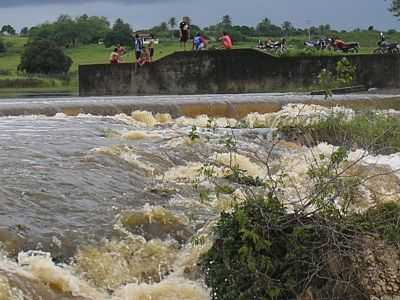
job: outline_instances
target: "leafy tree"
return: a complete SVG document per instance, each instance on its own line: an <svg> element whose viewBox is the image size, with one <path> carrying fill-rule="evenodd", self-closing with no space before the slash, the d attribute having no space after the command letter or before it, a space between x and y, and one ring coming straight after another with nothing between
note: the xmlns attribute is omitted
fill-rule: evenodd
<svg viewBox="0 0 400 300"><path fill-rule="evenodd" d="M291 35L295 29L291 22L287 21L285 21L282 25L282 30L285 34L286 35Z"/></svg>
<svg viewBox="0 0 400 300"><path fill-rule="evenodd" d="M224 30L227 30L231 28L232 26L232 20L230 16L228 15L224 15L226 16L223 16L222 20L221 25Z"/></svg>
<svg viewBox="0 0 400 300"><path fill-rule="evenodd" d="M59 46L53 41L37 39L30 42L26 45L21 57L21 62L18 67L18 70L23 71L29 74L67 74L73 62L71 58L67 56Z"/></svg>
<svg viewBox="0 0 400 300"><path fill-rule="evenodd" d="M373 25L371 25L368 27L368 31L374 31L375 29Z"/></svg>
<svg viewBox="0 0 400 300"><path fill-rule="evenodd" d="M8 33L10 35L14 35L16 34L16 30L10 25L5 25L2 27L0 32L3 33Z"/></svg>
<svg viewBox="0 0 400 300"><path fill-rule="evenodd" d="M267 32L269 28L272 24L270 19L266 18L264 19L258 24L256 29L258 33L263 33Z"/></svg>
<svg viewBox="0 0 400 300"><path fill-rule="evenodd" d="M27 27L23 27L20 32L20 35L23 36L27 36L29 33L29 28Z"/></svg>
<svg viewBox="0 0 400 300"><path fill-rule="evenodd" d="M163 37L168 38L166 37L171 37L170 31L169 30L168 25L166 22L162 22L160 25L152 27L150 30L151 33L159 37Z"/></svg>
<svg viewBox="0 0 400 300"><path fill-rule="evenodd" d="M171 30L173 30L177 25L177 21L175 17L171 17L168 21L168 25L169 25Z"/></svg>
<svg viewBox="0 0 400 300"><path fill-rule="evenodd" d="M239 31L234 30L230 30L229 33L229 34L231 38L233 43L244 41L246 41L246 37Z"/></svg>
<svg viewBox="0 0 400 300"><path fill-rule="evenodd" d="M240 32L243 36L254 36L256 35L256 31L254 27L244 26L233 26L233 30Z"/></svg>
<svg viewBox="0 0 400 300"><path fill-rule="evenodd" d="M93 16L89 16L85 14L75 19L76 25L76 29L78 34L77 37L78 41L83 44L97 43L101 39L103 39L110 30L110 24L108 20L104 17Z"/></svg>
<svg viewBox="0 0 400 300"><path fill-rule="evenodd" d="M400 0L391 0L391 6L389 10L393 13L394 16L399 17L400 17Z"/></svg>
<svg viewBox="0 0 400 300"><path fill-rule="evenodd" d="M328 24L324 24L326 25L320 25L318 28L319 34L322 35L327 35L331 33L331 26Z"/></svg>
<svg viewBox="0 0 400 300"><path fill-rule="evenodd" d="M49 39L55 42L58 46L65 47L73 47L79 44L85 44L96 43L99 39L103 39L110 30L108 20L104 17L102 17L83 15L74 19L67 15L62 15L53 23L45 23L33 28L29 29L29 37L32 39Z"/></svg>
<svg viewBox="0 0 400 300"><path fill-rule="evenodd" d="M110 47L119 43L123 45L128 45L131 43L133 31L130 25L131 24L126 23L121 19L120 18L115 21L111 31L106 34L104 42L106 47Z"/></svg>
<svg viewBox="0 0 400 300"><path fill-rule="evenodd" d="M263 35L268 36L272 36L277 37L282 35L282 31L281 27L278 26L273 24L272 23L269 18L266 18L260 22L257 26L257 33Z"/></svg>
<svg viewBox="0 0 400 300"><path fill-rule="evenodd" d="M31 40L50 39L54 41L55 41L55 28L54 24L48 23L44 23L40 25L33 27L29 30L29 37Z"/></svg>
<svg viewBox="0 0 400 300"><path fill-rule="evenodd" d="M75 46L77 42L78 34L78 30L76 24L72 18L70 16L66 15L60 15L58 19L54 24L54 28L55 34L54 39L58 45L66 47L75 47Z"/></svg>
<svg viewBox="0 0 400 300"><path fill-rule="evenodd" d="M197 25L193 24L190 26L192 35L193 35L202 31L201 27L200 27Z"/></svg>

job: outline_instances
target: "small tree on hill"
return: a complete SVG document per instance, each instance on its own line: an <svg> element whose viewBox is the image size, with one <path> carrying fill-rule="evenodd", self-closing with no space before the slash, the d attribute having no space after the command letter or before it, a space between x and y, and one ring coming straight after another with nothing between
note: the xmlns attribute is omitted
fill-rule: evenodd
<svg viewBox="0 0 400 300"><path fill-rule="evenodd" d="M29 28L27 27L23 27L20 32L20 35L23 36L27 36L29 33Z"/></svg>
<svg viewBox="0 0 400 300"><path fill-rule="evenodd" d="M286 36L291 35L295 29L291 22L287 21L285 21L282 25L282 29Z"/></svg>
<svg viewBox="0 0 400 300"><path fill-rule="evenodd" d="M119 43L126 46L130 44L132 40L132 37L133 31L131 27L128 23L123 23L125 22L121 19L117 19L113 26L111 31L110 32L106 34L104 42L106 47L110 47Z"/></svg>
<svg viewBox="0 0 400 300"><path fill-rule="evenodd" d="M15 35L16 33L15 29L10 25L4 25L1 30L0 32L2 33L6 33L10 35Z"/></svg>
<svg viewBox="0 0 400 300"><path fill-rule="evenodd" d="M229 15L225 15L224 17L223 15L222 22L220 24L223 29L226 30L227 30L231 28L233 24L232 25L232 20L230 16Z"/></svg>
<svg viewBox="0 0 400 300"><path fill-rule="evenodd" d="M174 36L174 30L177 25L177 21L176 17L172 17L168 20L168 24L171 30L171 37L173 40Z"/></svg>
<svg viewBox="0 0 400 300"><path fill-rule="evenodd" d="M18 68L19 71L23 71L30 74L67 74L73 62L71 58L64 54L63 50L57 46L54 42L46 40L34 40L26 45L23 53L21 57L21 62Z"/></svg>
<svg viewBox="0 0 400 300"><path fill-rule="evenodd" d="M177 25L177 21L175 17L171 17L168 21L168 25L169 25L171 30L175 30L174 29Z"/></svg>

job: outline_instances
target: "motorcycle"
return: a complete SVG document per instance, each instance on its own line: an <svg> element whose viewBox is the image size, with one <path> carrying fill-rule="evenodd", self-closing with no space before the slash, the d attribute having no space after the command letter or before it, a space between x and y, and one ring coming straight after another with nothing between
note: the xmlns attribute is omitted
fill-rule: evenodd
<svg viewBox="0 0 400 300"><path fill-rule="evenodd" d="M321 38L321 39L316 40L312 40L304 42L304 44L308 49L312 49L323 50L327 49L328 45L328 39Z"/></svg>
<svg viewBox="0 0 400 300"><path fill-rule="evenodd" d="M358 53L360 48L360 44L357 42L352 42L346 43L343 41L339 39L330 39L330 48L331 48L335 51L341 51L344 53L350 53L348 52L354 53Z"/></svg>
<svg viewBox="0 0 400 300"><path fill-rule="evenodd" d="M263 43L260 40L257 48L260 49L261 49L272 54L282 54L288 51L286 39L283 39L279 41L275 41L275 42L270 40Z"/></svg>
<svg viewBox="0 0 400 300"><path fill-rule="evenodd" d="M398 43L391 43L385 40L383 33L381 33L381 37L379 42L378 43L378 48L373 51L373 54L400 54L400 44Z"/></svg>

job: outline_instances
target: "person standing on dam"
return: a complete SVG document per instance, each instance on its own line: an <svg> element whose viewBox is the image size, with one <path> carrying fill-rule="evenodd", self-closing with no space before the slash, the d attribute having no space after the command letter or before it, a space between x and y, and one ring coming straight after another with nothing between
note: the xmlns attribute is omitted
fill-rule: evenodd
<svg viewBox="0 0 400 300"><path fill-rule="evenodd" d="M186 45L188 41L190 38L190 26L189 22L188 17L183 17L182 21L179 25L180 31L180 39L181 49L183 44L184 51L185 50L186 52Z"/></svg>
<svg viewBox="0 0 400 300"><path fill-rule="evenodd" d="M154 58L155 50L155 42L154 35L152 34L150 34L150 40L148 45L149 53L149 62L152 63Z"/></svg>
<svg viewBox="0 0 400 300"><path fill-rule="evenodd" d="M137 63L141 57L143 52L144 44L143 40L140 38L139 34L136 34L134 40L134 45L136 61Z"/></svg>

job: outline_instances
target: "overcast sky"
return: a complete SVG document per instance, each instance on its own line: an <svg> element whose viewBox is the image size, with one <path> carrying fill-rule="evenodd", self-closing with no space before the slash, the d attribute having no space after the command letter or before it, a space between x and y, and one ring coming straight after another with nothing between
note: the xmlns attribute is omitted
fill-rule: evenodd
<svg viewBox="0 0 400 300"><path fill-rule="evenodd" d="M389 5L385 0L0 0L0 24L12 24L18 29L24 26L32 26L47 21L55 20L59 14L68 14L74 16L83 14L105 16L112 21L119 17L132 24L134 29L146 28L164 21L173 16L180 18L184 15L188 15L192 18L193 22L202 26L215 23L220 20L223 15L230 14L235 24L255 25L264 17L270 18L274 23L279 24L286 20L291 21L294 25L304 27L308 24L315 25L329 23L340 29L347 29L359 27L365 28L372 24L379 29L400 29L400 22L389 13L387 9Z"/></svg>

